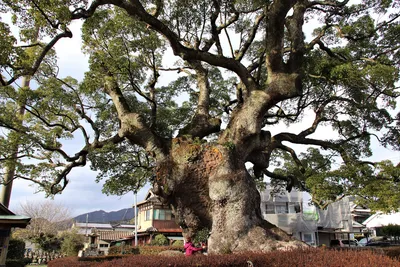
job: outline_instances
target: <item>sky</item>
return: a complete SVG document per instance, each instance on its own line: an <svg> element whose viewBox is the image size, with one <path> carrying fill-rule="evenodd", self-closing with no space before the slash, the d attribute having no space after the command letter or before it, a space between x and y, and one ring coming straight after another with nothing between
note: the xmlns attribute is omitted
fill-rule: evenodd
<svg viewBox="0 0 400 267"><path fill-rule="evenodd" d="M69 208L74 216L97 210L102 210L109 212L131 207L134 203L134 198L133 193L129 193L123 196L108 196L101 193L102 183L95 183L96 172L90 170L90 166L87 166L73 169L68 177L70 181L63 193L54 197L54 201ZM80 24L76 22L71 27L74 37L70 39L65 37L56 44L56 48L60 70L59 77L71 76L81 81L85 72L88 68L88 57L81 53ZM43 193L37 193L38 187L23 180L15 180L10 203L10 209L18 211L21 203L35 201L44 201L45 197ZM372 160L381 160L388 159L396 163L400 162L400 152L394 152L381 146L373 141L372 146L374 153ZM300 124L296 125L292 125L290 131L295 132L302 130L305 122L313 120L313 116L305 116L304 121ZM137 198L139 202L143 200L150 187L149 185L139 191ZM331 132L329 128L322 128L316 133L316 137L324 137ZM163 84L165 84L175 77L169 74L161 77ZM178 59L171 56L164 59L164 63L172 64ZM283 126L275 130L282 130Z"/></svg>

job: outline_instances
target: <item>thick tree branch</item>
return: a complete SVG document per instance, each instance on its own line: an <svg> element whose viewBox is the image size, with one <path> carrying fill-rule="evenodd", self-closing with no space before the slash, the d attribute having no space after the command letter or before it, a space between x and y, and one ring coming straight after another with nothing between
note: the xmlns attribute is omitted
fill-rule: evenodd
<svg viewBox="0 0 400 267"><path fill-rule="evenodd" d="M320 5L321 6L340 7L342 7L346 5L349 1L350 0L346 0L342 1L315 1L309 2L309 4L308 6Z"/></svg>
<svg viewBox="0 0 400 267"><path fill-rule="evenodd" d="M223 31L221 30L225 30L231 25L239 19L239 12L235 11L234 12L234 13L225 23L220 25L216 27L216 33L219 34ZM205 41L204 45L203 46L200 50L204 52L209 51L209 50L215 42L214 38L210 38L212 39Z"/></svg>
<svg viewBox="0 0 400 267"><path fill-rule="evenodd" d="M242 46L242 47L235 57L236 60L241 61L246 53L250 46L253 42L259 28L260 24L263 20L265 18L265 14L258 15L253 26L247 39Z"/></svg>
<svg viewBox="0 0 400 267"><path fill-rule="evenodd" d="M283 57L284 29L285 19L284 19L289 11L294 5L297 2L293 0L281 0L279 1L274 1L270 8L267 12L267 24L266 49L267 53L266 60L266 64L269 75L276 72L285 72Z"/></svg>
<svg viewBox="0 0 400 267"><path fill-rule="evenodd" d="M210 99L210 94L211 90L208 78L208 70L198 61L188 61L191 68L195 70L196 74L197 85L199 89L198 105L195 114L190 123L180 130L179 136L186 135L190 135L193 137L197 137L202 138L210 134L215 133L220 131L220 127L221 123L220 119L215 118L211 118L209 113Z"/></svg>
<svg viewBox="0 0 400 267"><path fill-rule="evenodd" d="M167 38L175 55L179 56L185 60L197 60L204 61L212 65L222 67L232 71L238 75L249 90L256 90L258 87L252 76L244 65L231 58L229 58L219 55L215 55L205 51L201 51L186 47L181 44L178 37L175 33L159 20L147 13L141 4L138 0L132 0L129 4L122 1L110 1L110 3L114 4L126 10L128 14L139 19L148 24L155 30Z"/></svg>
<svg viewBox="0 0 400 267"><path fill-rule="evenodd" d="M67 28L64 32L57 35L45 46L39 55L36 59L32 67L27 69L26 69L19 74L12 77L7 81L4 81L2 78L0 81L3 86L11 85L13 83L19 78L23 76L31 76L35 74L43 60L47 54L54 46L59 40L66 37L71 38L72 38L72 34Z"/></svg>
<svg viewBox="0 0 400 267"><path fill-rule="evenodd" d="M288 175L286 176L274 173L267 170L263 170L263 173L267 176L274 179L284 181L286 181L286 189L289 193L291 191L294 185L297 185L302 191L306 191L306 189L302 182L298 182L300 181L296 177L292 175Z"/></svg>
<svg viewBox="0 0 400 267"><path fill-rule="evenodd" d="M108 73L105 78L105 85L104 87L106 92L112 99L117 111L121 124L119 132L119 136L127 138L129 141L142 147L149 153L154 153L155 157L163 158L167 153L167 145L164 144L165 140L155 134L146 124L144 118L140 115L132 112L115 79L111 73Z"/></svg>
<svg viewBox="0 0 400 267"><path fill-rule="evenodd" d="M222 48L219 37L219 33L217 30L216 21L218 17L220 12L220 7L219 2L220 1L216 0L211 1L213 2L214 11L211 13L211 17L210 21L211 25L211 31L212 39L216 46L217 47L218 55L222 56L223 54Z"/></svg>
<svg viewBox="0 0 400 267"><path fill-rule="evenodd" d="M149 93L149 99L150 99L149 103L151 107L151 123L150 128L153 129L155 128L157 119L157 110L156 93L156 89L155 87L157 83L159 75L158 70L157 72L155 53L153 49L151 52L152 60L151 59L152 78L148 83Z"/></svg>
<svg viewBox="0 0 400 267"><path fill-rule="evenodd" d="M291 50L289 55L289 59L287 64L290 72L300 73L302 68L305 50L305 45L304 41L305 37L303 31L304 18L306 10L306 1L298 1L294 6L293 15L287 19L287 25L288 33L291 44Z"/></svg>

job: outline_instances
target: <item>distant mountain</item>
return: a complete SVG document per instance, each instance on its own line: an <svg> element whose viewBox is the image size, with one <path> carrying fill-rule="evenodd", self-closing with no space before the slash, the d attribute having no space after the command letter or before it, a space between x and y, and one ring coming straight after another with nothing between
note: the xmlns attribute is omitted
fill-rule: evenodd
<svg viewBox="0 0 400 267"><path fill-rule="evenodd" d="M91 223L109 223L126 222L134 218L134 209L132 208L126 208L128 209L123 209L116 211L107 212L102 210L95 211L79 215L74 218L75 221L83 223L86 222L87 215L88 213L88 222Z"/></svg>

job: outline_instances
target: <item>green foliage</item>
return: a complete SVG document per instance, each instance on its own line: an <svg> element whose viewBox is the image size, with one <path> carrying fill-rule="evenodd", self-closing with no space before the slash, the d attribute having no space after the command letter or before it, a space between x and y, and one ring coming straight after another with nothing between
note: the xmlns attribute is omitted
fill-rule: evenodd
<svg viewBox="0 0 400 267"><path fill-rule="evenodd" d="M165 236L162 234L157 234L152 241L151 244L155 246L167 246L169 243L169 239Z"/></svg>
<svg viewBox="0 0 400 267"><path fill-rule="evenodd" d="M176 247L183 248L184 244L185 243L181 240L177 240L173 242L172 245L174 247Z"/></svg>
<svg viewBox="0 0 400 267"><path fill-rule="evenodd" d="M157 255L162 252L171 250L176 251L183 251L183 245L179 247L177 246L164 246L166 245L158 246L152 245L150 246L146 245L144 246L131 247L125 246L123 250L121 246L114 246L110 247L109 252L110 255L122 255L122 251L123 251L124 256L126 254L133 254L135 255L139 254L144 255Z"/></svg>
<svg viewBox="0 0 400 267"><path fill-rule="evenodd" d="M25 248L25 243L23 240L15 239L10 239L9 242L7 255L7 259L22 259L24 258Z"/></svg>
<svg viewBox="0 0 400 267"><path fill-rule="evenodd" d="M61 237L63 239L61 244L61 248L60 248L62 253L68 256L77 256L80 249L81 250L84 246L85 238L81 235L74 231L67 231L69 232L64 232Z"/></svg>
<svg viewBox="0 0 400 267"><path fill-rule="evenodd" d="M45 234L41 233L39 236L32 238L32 242L38 245L38 248L42 250L47 252L56 251L60 251L61 247L62 241L58 236L50 234Z"/></svg>
<svg viewBox="0 0 400 267"><path fill-rule="evenodd" d="M136 254L134 255L141 253L138 251L140 251L139 247L129 247L125 246L123 249L124 249L124 254ZM109 255L118 255L122 254L122 248L121 246L111 246L109 249Z"/></svg>
<svg viewBox="0 0 400 267"><path fill-rule="evenodd" d="M387 236L396 237L400 237L400 225L396 224L388 224L390 225L383 226L381 229L382 233Z"/></svg>
<svg viewBox="0 0 400 267"><path fill-rule="evenodd" d="M195 235L192 240L193 240L193 243L196 244L207 243L208 238L210 234L210 230L207 228L203 228L195 233Z"/></svg>
<svg viewBox="0 0 400 267"><path fill-rule="evenodd" d="M153 172L153 162L139 146L130 146L124 143L117 145L111 145L105 146L101 149L93 152L89 157L92 163L92 169L100 171L96 180L98 182L102 179L106 179L102 192L106 194L123 195L129 192L137 192L152 178Z"/></svg>

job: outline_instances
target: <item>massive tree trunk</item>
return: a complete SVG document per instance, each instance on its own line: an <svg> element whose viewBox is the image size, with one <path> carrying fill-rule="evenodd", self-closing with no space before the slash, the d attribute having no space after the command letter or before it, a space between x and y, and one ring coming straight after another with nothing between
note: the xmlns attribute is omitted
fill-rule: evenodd
<svg viewBox="0 0 400 267"><path fill-rule="evenodd" d="M156 191L172 204L179 224L183 228L184 236L192 236L199 230L206 228L211 230L209 240L209 253L227 253L250 250L263 251L301 247L306 246L302 242L294 240L283 231L263 219L261 214L260 203L260 195L256 187L254 180L246 170L245 163L237 156L234 146L211 144L206 143L202 144L187 138L176 138L173 142L170 157L158 165Z"/></svg>

